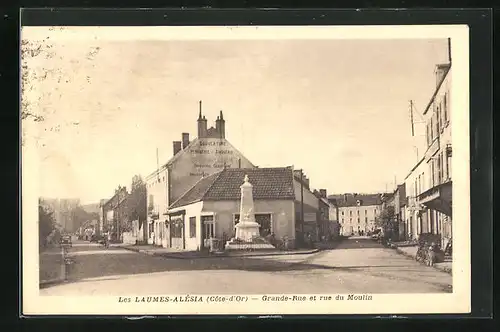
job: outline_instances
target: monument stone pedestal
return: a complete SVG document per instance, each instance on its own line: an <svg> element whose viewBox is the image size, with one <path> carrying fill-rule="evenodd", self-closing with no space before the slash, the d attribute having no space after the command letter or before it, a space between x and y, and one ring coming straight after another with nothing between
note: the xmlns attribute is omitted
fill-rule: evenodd
<svg viewBox="0 0 500 332"><path fill-rule="evenodd" d="M260 225L255 220L255 215L253 211L254 204L253 203L253 195L252 191L253 187L249 182L248 176L246 175L243 183L240 187L241 191L240 216L240 221L235 225L236 233L235 237L226 243L225 248L227 250L237 250L260 249L275 249L275 247L260 237L260 230L259 232Z"/></svg>

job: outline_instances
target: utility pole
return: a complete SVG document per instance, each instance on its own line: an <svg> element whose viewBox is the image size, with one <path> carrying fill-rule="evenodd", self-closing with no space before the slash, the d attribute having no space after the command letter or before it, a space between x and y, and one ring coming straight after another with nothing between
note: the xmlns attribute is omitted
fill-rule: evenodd
<svg viewBox="0 0 500 332"><path fill-rule="evenodd" d="M410 113L411 123L411 127L412 137L416 136L415 135L414 130L414 126L413 109L413 102L414 101L410 100Z"/></svg>

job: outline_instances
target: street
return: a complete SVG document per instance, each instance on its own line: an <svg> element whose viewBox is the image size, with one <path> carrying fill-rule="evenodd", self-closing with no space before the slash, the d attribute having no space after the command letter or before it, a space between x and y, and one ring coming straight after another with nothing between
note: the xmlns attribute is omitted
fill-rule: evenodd
<svg viewBox="0 0 500 332"><path fill-rule="evenodd" d="M72 296L111 295L223 294L332 293L434 293L451 292L452 277L448 274L423 265L365 238L351 238L340 243L336 249L321 251L315 254L297 255L283 255L256 257L226 257L183 259L150 256L117 247L104 248L100 245L83 242L74 244L69 252L75 262L71 267L65 284L40 289L40 295L68 295Z"/></svg>

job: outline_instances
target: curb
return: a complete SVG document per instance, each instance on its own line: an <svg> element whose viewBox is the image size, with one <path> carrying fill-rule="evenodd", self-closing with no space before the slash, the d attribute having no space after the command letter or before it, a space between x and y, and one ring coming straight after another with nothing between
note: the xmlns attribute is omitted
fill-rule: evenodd
<svg viewBox="0 0 500 332"><path fill-rule="evenodd" d="M42 289L50 287L65 283L66 281L67 280L63 279L58 278L60 279L56 279L41 281L39 283L39 288Z"/></svg>
<svg viewBox="0 0 500 332"><path fill-rule="evenodd" d="M287 252L265 253L251 253L239 255L231 255L225 254L217 255L217 254L205 256L185 257L179 257L178 255L166 253L157 253L142 249L138 249L129 247L120 247L123 249L128 250L139 253L145 254L150 256L163 257L177 259L198 259L217 258L222 257L226 258L231 257L258 257L271 256L294 255L300 255L300 254L304 255L317 253L321 251L320 249L316 249L312 250L296 252Z"/></svg>
<svg viewBox="0 0 500 332"><path fill-rule="evenodd" d="M431 266L431 267L437 270L447 273L451 275L452 273L452 269L450 268L444 267L440 267L436 265ZM400 248L396 247L396 252L406 257L410 258L414 260L415 258L414 256L407 253L401 250Z"/></svg>

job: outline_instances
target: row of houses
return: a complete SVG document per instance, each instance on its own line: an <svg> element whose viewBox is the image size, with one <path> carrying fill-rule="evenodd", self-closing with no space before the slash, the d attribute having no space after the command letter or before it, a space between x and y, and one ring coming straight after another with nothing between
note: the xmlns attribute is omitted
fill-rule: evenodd
<svg viewBox="0 0 500 332"><path fill-rule="evenodd" d="M291 245L297 245L309 233L315 240L340 233L344 235L366 234L376 229L376 219L381 210L388 206L394 207L398 236L400 240L416 239L420 233L433 233L442 235L443 246L451 237L451 185L451 84L451 62L436 66L436 88L423 114L426 122L426 135L427 149L424 155L409 172L404 181L392 193L327 195L326 190L313 190L304 171L290 166L260 168L251 162L226 139L225 130L226 124L221 110L213 126L208 128L207 119L202 115L201 102L197 122L198 136L191 140L189 133L182 133L181 140L172 142L173 154L169 161L161 165L146 177L147 197L147 222L137 225L134 231L137 241L180 250L203 250L210 238L230 239L234 234L234 227L239 219L240 186L246 174L254 188L256 222L260 223L262 235L273 234L276 238L288 238ZM109 224L112 219L111 228L119 237L120 217L126 196L126 188L118 189L112 198L103 204L103 224Z"/></svg>
<svg viewBox="0 0 500 332"><path fill-rule="evenodd" d="M426 152L411 169L405 178L403 183L397 186L396 190L383 202L383 207L390 206L394 207L398 228L399 240L416 240L421 233L431 233L439 235L443 247L452 239L452 141L451 130L452 126L451 117L452 113L451 92L452 67L450 58L449 63L437 65L435 70L436 80L436 87L423 113L426 127Z"/></svg>
<svg viewBox="0 0 500 332"><path fill-rule="evenodd" d="M287 239L290 246L298 245L304 237L310 235L316 240L338 234L339 228L337 219L330 215L331 204L324 189L314 191L310 186L310 182L304 171L289 165L280 167L260 168L250 161L227 140L225 133L226 123L221 110L213 126L208 129L207 118L202 114L201 101L197 122L198 136L191 140L189 133L182 133L182 140L173 142L173 153L171 159L146 177L148 214L147 221L138 233L138 239L151 244L179 250L201 250L206 247L211 238L228 240L235 235L235 226L239 220L240 185L244 182L244 177L248 176L253 186L253 192L256 220L260 225L261 236L273 235L279 239Z"/></svg>

